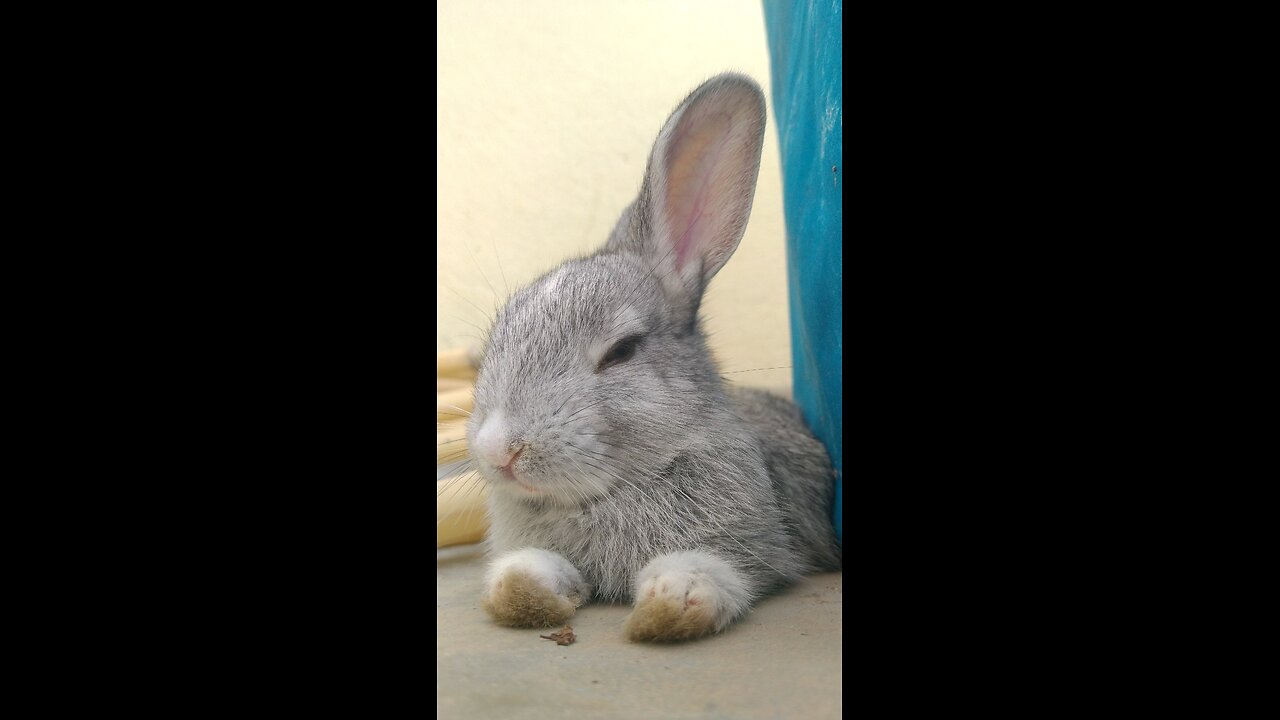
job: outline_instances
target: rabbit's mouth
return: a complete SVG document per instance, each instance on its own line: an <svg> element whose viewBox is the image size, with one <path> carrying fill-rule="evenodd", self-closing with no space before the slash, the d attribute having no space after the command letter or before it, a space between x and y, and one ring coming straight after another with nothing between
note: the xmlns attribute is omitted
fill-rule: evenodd
<svg viewBox="0 0 1280 720"><path fill-rule="evenodd" d="M499 469L502 476L507 479L513 482L526 491L532 493L538 492L536 488L521 481L510 467L505 467Z"/></svg>

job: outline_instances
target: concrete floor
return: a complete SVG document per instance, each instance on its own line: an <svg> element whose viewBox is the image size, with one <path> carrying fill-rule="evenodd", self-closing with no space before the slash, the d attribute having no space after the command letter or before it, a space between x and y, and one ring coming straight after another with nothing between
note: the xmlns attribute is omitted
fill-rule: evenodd
<svg viewBox="0 0 1280 720"><path fill-rule="evenodd" d="M763 600L740 621L720 635L678 645L636 644L624 639L621 627L630 607L621 605L586 605L569 620L577 639L566 647L538 637L556 630L509 629L492 623L479 604L484 563L480 547L471 545L437 550L437 708L439 720L567 718L839 718L842 710L842 572L817 575L781 594Z"/></svg>

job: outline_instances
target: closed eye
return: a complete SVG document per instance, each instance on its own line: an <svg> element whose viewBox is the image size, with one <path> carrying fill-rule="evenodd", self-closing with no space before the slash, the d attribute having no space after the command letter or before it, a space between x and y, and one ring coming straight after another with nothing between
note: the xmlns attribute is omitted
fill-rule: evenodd
<svg viewBox="0 0 1280 720"><path fill-rule="evenodd" d="M627 361L632 358L643 337L637 334L629 336L615 343L605 354L600 361L597 368L597 373L607 368Z"/></svg>

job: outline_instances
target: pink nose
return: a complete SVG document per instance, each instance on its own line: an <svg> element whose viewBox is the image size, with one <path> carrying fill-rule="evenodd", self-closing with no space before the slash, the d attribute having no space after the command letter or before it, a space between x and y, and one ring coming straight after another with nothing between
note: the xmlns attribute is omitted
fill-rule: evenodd
<svg viewBox="0 0 1280 720"><path fill-rule="evenodd" d="M505 452L493 458L495 466L504 470L509 468L516 460L520 454L524 451L525 447L521 446L514 452Z"/></svg>
<svg viewBox="0 0 1280 720"><path fill-rule="evenodd" d="M525 446L521 445L513 451L509 447L497 448L486 448L479 456L487 463L500 470L504 470L510 467L518 458L525 448Z"/></svg>
<svg viewBox="0 0 1280 720"><path fill-rule="evenodd" d="M523 443L513 442L510 430L501 414L495 414L486 421L472 440L472 450L477 458L499 469L507 468L516 460L525 447Z"/></svg>

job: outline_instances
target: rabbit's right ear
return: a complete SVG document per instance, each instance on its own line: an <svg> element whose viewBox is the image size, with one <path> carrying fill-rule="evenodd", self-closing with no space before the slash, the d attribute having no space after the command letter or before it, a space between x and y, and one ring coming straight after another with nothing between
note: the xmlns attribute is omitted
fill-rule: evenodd
<svg viewBox="0 0 1280 720"><path fill-rule="evenodd" d="M743 235L750 214L760 164L766 116L764 95L759 86L747 76L730 73L714 77L695 90L677 107L660 132L652 151L640 197L627 212L643 215L630 225L639 232L617 233L609 244L640 252L662 280L666 291L677 303L695 313L705 285L732 255Z"/></svg>

